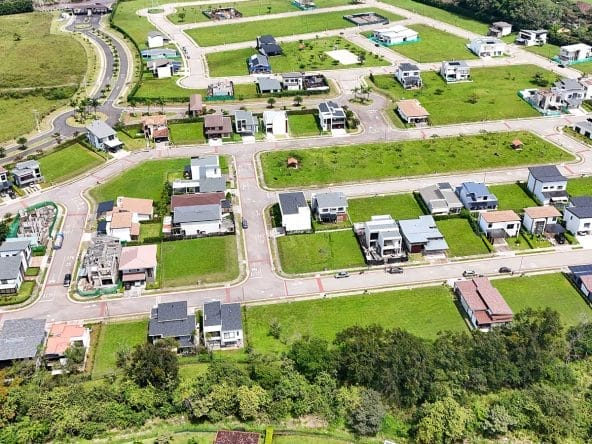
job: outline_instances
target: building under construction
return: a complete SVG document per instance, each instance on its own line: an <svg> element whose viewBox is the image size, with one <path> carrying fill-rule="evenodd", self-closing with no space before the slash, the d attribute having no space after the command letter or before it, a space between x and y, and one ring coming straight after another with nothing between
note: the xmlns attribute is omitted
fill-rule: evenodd
<svg viewBox="0 0 592 444"><path fill-rule="evenodd" d="M106 236L99 236L92 239L83 259L78 276L78 286L83 291L89 291L95 289L113 287L118 284L119 274L119 261L121 254L122 247L118 238Z"/></svg>

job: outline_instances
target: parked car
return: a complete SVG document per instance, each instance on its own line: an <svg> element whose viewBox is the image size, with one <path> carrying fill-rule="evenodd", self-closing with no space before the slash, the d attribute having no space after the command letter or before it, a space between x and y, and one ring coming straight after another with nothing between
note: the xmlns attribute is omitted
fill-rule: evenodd
<svg viewBox="0 0 592 444"><path fill-rule="evenodd" d="M390 267L385 271L390 274L400 274L404 272L404 269L401 267Z"/></svg>
<svg viewBox="0 0 592 444"><path fill-rule="evenodd" d="M505 267L500 267L498 271L500 272L498 273L512 273L512 272L511 268L507 267L503 266Z"/></svg>
<svg viewBox="0 0 592 444"><path fill-rule="evenodd" d="M476 277L477 275L477 273L473 270L466 270L464 271L463 272L463 277Z"/></svg>
<svg viewBox="0 0 592 444"><path fill-rule="evenodd" d="M65 274L64 281L63 283L64 287L69 287L71 283L72 275L70 273L66 273L68 274Z"/></svg>
<svg viewBox="0 0 592 444"><path fill-rule="evenodd" d="M334 278L338 279L342 278L346 278L349 277L349 273L345 271L340 271L334 275Z"/></svg>
<svg viewBox="0 0 592 444"><path fill-rule="evenodd" d="M562 245L566 243L566 238L564 233L556 233L554 237L555 239L558 244Z"/></svg>
<svg viewBox="0 0 592 444"><path fill-rule="evenodd" d="M244 217L241 222L241 224L243 229L247 229L248 227L248 223L246 219Z"/></svg>

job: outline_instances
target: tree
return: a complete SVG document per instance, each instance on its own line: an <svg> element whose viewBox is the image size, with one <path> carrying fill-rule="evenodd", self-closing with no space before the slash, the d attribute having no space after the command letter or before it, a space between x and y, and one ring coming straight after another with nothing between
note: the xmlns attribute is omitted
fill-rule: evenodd
<svg viewBox="0 0 592 444"><path fill-rule="evenodd" d="M9 226L7 222L8 221L1 221L0 224L0 243L5 241L7 236L9 232Z"/></svg>
<svg viewBox="0 0 592 444"><path fill-rule="evenodd" d="M96 119L97 108L100 104L98 100L95 98L91 98L87 99L88 106L92 107Z"/></svg>
<svg viewBox="0 0 592 444"><path fill-rule="evenodd" d="M186 13L184 9L178 13L179 20L180 22L184 22L186 15Z"/></svg>
<svg viewBox="0 0 592 444"><path fill-rule="evenodd" d="M169 391L178 385L178 359L176 353L171 350L170 344L166 341L160 341L155 344L149 343L136 346L133 351L129 362L126 369L126 373L128 377L141 387L145 387L150 385L160 390L164 390Z"/></svg>
<svg viewBox="0 0 592 444"><path fill-rule="evenodd" d="M267 405L270 401L270 397L267 391L258 385L255 385L250 387L244 386L239 387L236 394L238 403L238 415L241 420L246 421L250 421L256 419L260 413Z"/></svg>
<svg viewBox="0 0 592 444"><path fill-rule="evenodd" d="M303 100L303 98L299 95L298 95L294 97L294 103L296 106L300 106L302 104Z"/></svg>
<svg viewBox="0 0 592 444"><path fill-rule="evenodd" d="M567 333L568 349L568 353L567 358L572 361L585 359L592 356L592 323L588 322L586 323L581 323L570 328Z"/></svg>
<svg viewBox="0 0 592 444"><path fill-rule="evenodd" d="M324 339L307 336L293 343L287 355L294 363L295 368L310 381L314 380L321 372L329 371L332 365L331 362L328 342Z"/></svg>
<svg viewBox="0 0 592 444"><path fill-rule="evenodd" d="M64 355L67 360L66 364L65 369L68 373L72 373L77 372L80 368L84 361L86 350L84 346L79 344L75 344L70 346L65 350Z"/></svg>
<svg viewBox="0 0 592 444"><path fill-rule="evenodd" d="M27 147L26 148L27 138L22 136L18 138L17 137L16 141L19 146L18 147L19 150L25 150Z"/></svg>
<svg viewBox="0 0 592 444"><path fill-rule="evenodd" d="M360 403L353 411L348 421L349 425L356 434L367 436L375 436L380 430L382 422L386 413L386 410L383 404L379 393L370 389L364 389L361 394Z"/></svg>
<svg viewBox="0 0 592 444"><path fill-rule="evenodd" d="M470 418L470 412L461 406L452 397L447 397L432 403L427 403L422 406L418 413L416 433L416 439L418 443L432 444L439 443L444 444L453 443L462 439L465 435L466 428Z"/></svg>
<svg viewBox="0 0 592 444"><path fill-rule="evenodd" d="M273 108L275 103L276 103L276 99L272 97L271 97L267 99L268 106L269 108Z"/></svg>
<svg viewBox="0 0 592 444"><path fill-rule="evenodd" d="M128 100L128 104L132 111L131 112L132 115L136 114L135 113L135 109L137 105L137 100L134 98L129 98Z"/></svg>
<svg viewBox="0 0 592 444"><path fill-rule="evenodd" d="M164 114L164 106L166 103L165 99L162 97L160 97L156 99L156 103L160 106L161 110L161 114Z"/></svg>
<svg viewBox="0 0 592 444"><path fill-rule="evenodd" d="M150 115L150 111L152 103L153 103L152 99L148 98L144 100L144 102L147 108L147 114Z"/></svg>
<svg viewBox="0 0 592 444"><path fill-rule="evenodd" d="M488 408L487 414L480 427L485 435L493 437L505 435L509 432L512 427L516 425L517 421L503 405L497 404L493 404Z"/></svg>
<svg viewBox="0 0 592 444"><path fill-rule="evenodd" d="M5 147L0 147L0 158L5 158L6 156L6 151Z"/></svg>
<svg viewBox="0 0 592 444"><path fill-rule="evenodd" d="M351 91L354 95L354 99L358 99L358 95L360 91L360 87L358 86L357 86L353 88L352 87Z"/></svg>

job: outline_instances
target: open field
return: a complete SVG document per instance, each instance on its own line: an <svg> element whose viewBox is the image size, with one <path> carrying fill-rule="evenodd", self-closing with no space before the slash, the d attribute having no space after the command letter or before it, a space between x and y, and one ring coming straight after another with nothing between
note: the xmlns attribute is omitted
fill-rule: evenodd
<svg viewBox="0 0 592 444"><path fill-rule="evenodd" d="M342 17L358 11L334 11L329 12L284 18L280 20L270 19L248 22L221 25L216 27L196 28L187 30L186 33L201 46L212 46L249 41L255 42L256 37L261 34L261 30L276 37L302 34L337 29L355 27L353 23L347 21ZM363 12L376 12L394 21L400 20L402 17L374 8L367 8Z"/></svg>
<svg viewBox="0 0 592 444"><path fill-rule="evenodd" d="M137 15L136 11L143 8L149 7L154 3L150 0L131 0L129 1L117 2L114 6L114 11L112 15L113 24L124 30L132 39L140 49L147 49L147 44L146 40L147 34L151 31L157 30L146 18Z"/></svg>
<svg viewBox="0 0 592 444"><path fill-rule="evenodd" d="M493 120L539 116L538 112L516 95L520 89L531 88L536 86L533 82L534 74L539 73L550 82L555 81L556 75L533 65L508 66L471 69L471 77L473 81L453 84L447 84L437 72L422 72L423 86L420 90L406 91L392 75L375 75L373 84L381 91L396 101L403 98L408 99L417 98L430 114L430 120L432 124L437 125L488 120Z"/></svg>
<svg viewBox="0 0 592 444"><path fill-rule="evenodd" d="M455 218L436 221L437 226L444 237L449 246L448 256L453 257L459 257L484 254L488 254L489 251L481 238L473 232L468 220L461 218Z"/></svg>
<svg viewBox="0 0 592 444"><path fill-rule="evenodd" d="M390 214L395 220L402 219L410 219L415 218L423 214L423 213L412 193L400 194L348 199L348 214L352 222L362 222L370 220L371 216L376 215L383 215Z"/></svg>
<svg viewBox="0 0 592 444"><path fill-rule="evenodd" d="M189 123L173 123L169 124L171 140L174 144L180 145L189 144L201 144L205 143L203 122L193 122Z"/></svg>
<svg viewBox="0 0 592 444"><path fill-rule="evenodd" d="M551 59L559 54L560 50L559 46L549 43L542 46L536 46L524 47L524 49L528 51L542 56L546 58Z"/></svg>
<svg viewBox="0 0 592 444"><path fill-rule="evenodd" d="M315 136L320 135L322 131L319 125L317 115L313 114L301 114L297 115L288 115L288 121L289 131L290 135L296 137Z"/></svg>
<svg viewBox="0 0 592 444"><path fill-rule="evenodd" d="M592 312L579 293L561 273L493 280L492 285L497 288L515 313L526 308L544 308L548 307L559 312L564 324L568 326L574 325L580 322L590 322L592 318Z"/></svg>
<svg viewBox="0 0 592 444"><path fill-rule="evenodd" d="M454 303L451 291L443 286L416 289L392 291L373 294L324 299L309 301L275 304L247 307L246 314L249 340L255 351L259 353L280 352L286 350L290 343L305 335L320 337L332 342L338 332L348 327L356 325L364 326L377 324L389 329L400 328L427 339L434 339L439 331L462 331L467 328ZM268 334L270 322L276 320L281 324L281 342Z"/></svg>
<svg viewBox="0 0 592 444"><path fill-rule="evenodd" d="M513 210L518 213L522 213L524 208L535 206L539 204L529 196L519 184L511 184L495 185L489 186L490 191L498 197L498 210Z"/></svg>
<svg viewBox="0 0 592 444"><path fill-rule="evenodd" d="M446 138L440 138L392 143L380 143L360 145L268 152L262 153L261 160L265 183L272 188L279 188L349 182L462 171L471 171L487 168L491 169L522 165L548 163L573 159L572 155L528 132L504 132ZM300 159L300 168L296 170L286 167L286 157L295 157ZM509 144L516 138L521 138L525 148L521 151L514 151Z"/></svg>
<svg viewBox="0 0 592 444"><path fill-rule="evenodd" d="M583 196L585 195L592 196L592 176L590 177L579 178L573 179L569 179L567 186L567 190L570 195L575 196Z"/></svg>
<svg viewBox="0 0 592 444"><path fill-rule="evenodd" d="M157 99L162 98L166 101L183 101L188 102L190 95L195 93L200 94L204 97L206 96L206 90L202 89L188 89L178 86L176 83L177 78L155 79L147 76L142 80L140 88L136 92L135 97ZM235 99L247 99L257 97L257 91L255 83L247 84L235 84ZM219 102L211 102L214 104Z"/></svg>
<svg viewBox="0 0 592 444"><path fill-rule="evenodd" d="M153 238L161 236L162 232L162 224L159 220L154 222L146 223L142 223L140 226L140 232L139 239L140 243L145 243L146 239Z"/></svg>
<svg viewBox="0 0 592 444"><path fill-rule="evenodd" d="M297 42L281 43L283 54L279 56L269 57L271 68L274 73L301 71L313 71L339 69L345 69L362 66L366 67L387 66L389 63L370 53L341 37L329 37L325 38ZM252 47L238 50L207 53L206 58L211 77L218 77L248 75L246 59L257 52ZM346 49L356 54L365 53L364 64L343 65L324 53L329 50Z"/></svg>
<svg viewBox="0 0 592 444"><path fill-rule="evenodd" d="M287 273L301 273L357 267L366 265L353 231L347 230L297 235L288 235L277 238L277 243L282 270Z"/></svg>
<svg viewBox="0 0 592 444"><path fill-rule="evenodd" d="M582 72L584 74L588 74L592 73L592 62L584 62L586 63L575 64L569 66L571 67Z"/></svg>
<svg viewBox="0 0 592 444"><path fill-rule="evenodd" d="M230 281L238 277L239 271L235 236L221 236L166 242L162 243L160 247L160 281L162 287L173 287L189 285L195 285L198 281L205 283Z"/></svg>
<svg viewBox="0 0 592 444"><path fill-rule="evenodd" d="M137 138L128 136L125 132L121 131L117 131L117 136L124 145L124 149L129 151L133 151L142 149L146 149L146 139L143 137Z"/></svg>
<svg viewBox="0 0 592 444"><path fill-rule="evenodd" d="M47 155L40 157L39 162L46 183L56 183L61 182L79 175L105 162L105 158L76 142L75 144L59 150L51 152Z"/></svg>

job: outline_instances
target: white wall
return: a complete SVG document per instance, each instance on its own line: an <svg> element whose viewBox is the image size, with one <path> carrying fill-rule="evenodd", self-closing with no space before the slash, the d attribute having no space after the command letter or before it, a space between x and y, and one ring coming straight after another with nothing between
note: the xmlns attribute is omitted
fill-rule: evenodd
<svg viewBox="0 0 592 444"><path fill-rule="evenodd" d="M204 222L181 223L180 228L185 231L185 235L196 235L204 233L207 234L216 233L220 232L220 221L207 221Z"/></svg>
<svg viewBox="0 0 592 444"><path fill-rule="evenodd" d="M310 210L307 206L306 208L299 208L299 214L282 215L282 226L288 231L304 231L311 230L311 215Z"/></svg>

